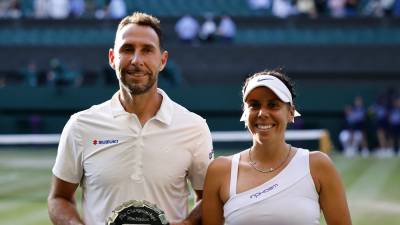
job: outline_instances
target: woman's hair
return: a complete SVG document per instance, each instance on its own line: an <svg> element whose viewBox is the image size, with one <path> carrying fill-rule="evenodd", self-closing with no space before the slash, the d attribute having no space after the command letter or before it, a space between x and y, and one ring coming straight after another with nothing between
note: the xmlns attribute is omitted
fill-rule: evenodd
<svg viewBox="0 0 400 225"><path fill-rule="evenodd" d="M242 88L242 94L244 94L248 84L250 80L251 80L256 77L260 76L267 75L273 76L277 78L284 83L284 84L288 89L290 92L292 96L293 104L296 96L294 85L294 83L288 76L283 73L281 69L276 69L278 70L266 70L259 72L256 73L250 76L246 79Z"/></svg>

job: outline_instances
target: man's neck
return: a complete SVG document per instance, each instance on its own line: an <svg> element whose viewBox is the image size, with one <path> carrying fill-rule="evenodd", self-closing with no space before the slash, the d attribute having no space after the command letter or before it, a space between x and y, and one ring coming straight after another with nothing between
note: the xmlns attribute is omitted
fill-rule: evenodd
<svg viewBox="0 0 400 225"><path fill-rule="evenodd" d="M160 108L162 101L162 95L157 92L157 89L153 89L148 92L140 95L132 95L128 92L124 90L120 90L119 95L119 99L126 112L133 113L137 116L142 126L151 118L156 115L156 114Z"/></svg>

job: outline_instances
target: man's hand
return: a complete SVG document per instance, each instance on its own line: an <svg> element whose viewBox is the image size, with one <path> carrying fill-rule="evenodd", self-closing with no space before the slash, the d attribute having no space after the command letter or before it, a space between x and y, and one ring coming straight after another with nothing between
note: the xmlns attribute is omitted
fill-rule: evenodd
<svg viewBox="0 0 400 225"><path fill-rule="evenodd" d="M195 190L196 198L196 204L189 214L187 218L184 220L180 222L176 223L170 223L170 225L201 225L201 202L203 190Z"/></svg>

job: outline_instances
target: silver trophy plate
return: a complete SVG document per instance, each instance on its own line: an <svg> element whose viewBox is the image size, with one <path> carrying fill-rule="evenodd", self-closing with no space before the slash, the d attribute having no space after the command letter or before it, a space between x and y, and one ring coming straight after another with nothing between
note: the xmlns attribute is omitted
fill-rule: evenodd
<svg viewBox="0 0 400 225"><path fill-rule="evenodd" d="M106 225L167 225L169 224L167 220L163 211L159 209L156 205L144 200L133 200L126 202L119 206L113 210L111 216L107 220Z"/></svg>

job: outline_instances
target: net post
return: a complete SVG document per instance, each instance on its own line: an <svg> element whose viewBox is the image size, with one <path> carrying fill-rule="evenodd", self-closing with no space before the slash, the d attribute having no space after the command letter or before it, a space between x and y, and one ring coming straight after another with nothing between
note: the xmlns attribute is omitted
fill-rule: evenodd
<svg viewBox="0 0 400 225"><path fill-rule="evenodd" d="M331 141L329 132L327 130L323 130L323 131L319 139L319 145L320 151L321 151L328 154L331 151L332 147L332 143Z"/></svg>

